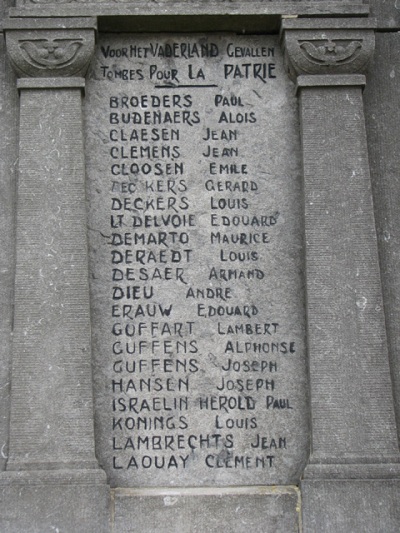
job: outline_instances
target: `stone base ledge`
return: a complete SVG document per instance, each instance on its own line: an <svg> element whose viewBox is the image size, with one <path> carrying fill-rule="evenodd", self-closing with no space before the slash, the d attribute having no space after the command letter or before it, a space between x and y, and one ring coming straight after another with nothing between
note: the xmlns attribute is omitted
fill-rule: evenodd
<svg viewBox="0 0 400 533"><path fill-rule="evenodd" d="M86 469L78 470L70 469L48 470L34 470L6 471L0 473L0 488L7 486L22 486L72 485L106 485L106 475L104 471L99 468L91 470Z"/></svg>
<svg viewBox="0 0 400 533"><path fill-rule="evenodd" d="M309 464L306 468L304 474L304 479L339 480L373 480L396 479L400 480L400 463L356 464Z"/></svg>
<svg viewBox="0 0 400 533"><path fill-rule="evenodd" d="M17 80L17 86L18 90L29 89L34 89L38 90L45 89L51 90L58 89L85 89L85 79L82 77L67 77L65 78L25 78Z"/></svg>

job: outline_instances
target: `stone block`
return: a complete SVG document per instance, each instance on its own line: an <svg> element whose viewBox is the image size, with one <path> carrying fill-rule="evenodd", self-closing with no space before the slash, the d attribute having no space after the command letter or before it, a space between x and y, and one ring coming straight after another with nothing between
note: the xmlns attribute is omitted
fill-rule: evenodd
<svg viewBox="0 0 400 533"><path fill-rule="evenodd" d="M207 489L201 490L191 489L171 491L154 490L154 492L143 490L114 490L113 532L121 533L217 533L221 530L232 533L296 533L300 530L299 517L299 491L293 487L273 487L266 489L259 487L250 487L246 489Z"/></svg>
<svg viewBox="0 0 400 533"><path fill-rule="evenodd" d="M0 532L9 533L109 533L109 492L105 485L101 486L83 484L79 485L69 485L66 480L64 484L56 484L48 485L34 484L0 486L0 505L2 510L0 514Z"/></svg>
<svg viewBox="0 0 400 533"><path fill-rule="evenodd" d="M396 480L343 480L339 481L325 480L309 480L301 482L302 500L303 529L304 533L395 533L399 532L400 516L400 509L398 504L400 496L400 483Z"/></svg>

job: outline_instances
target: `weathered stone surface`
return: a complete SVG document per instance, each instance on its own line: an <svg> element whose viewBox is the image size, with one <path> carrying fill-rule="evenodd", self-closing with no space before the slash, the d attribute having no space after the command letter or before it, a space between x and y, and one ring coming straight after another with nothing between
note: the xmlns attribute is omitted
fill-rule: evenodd
<svg viewBox="0 0 400 533"><path fill-rule="evenodd" d="M296 483L307 458L308 434L302 284L302 225L297 116L294 87L287 78L276 37L197 36L167 37L102 36L88 83L86 105L89 214L97 434L97 452L113 486ZM194 50L202 47L211 57L196 59ZM172 52L176 57L164 59L158 55Z"/></svg>
<svg viewBox="0 0 400 533"><path fill-rule="evenodd" d="M400 413L400 245L400 240L397 230L400 224L400 209L396 199L400 197L400 158L399 154L400 136L399 122L400 118L399 106L393 103L400 101L400 64L397 52L400 45L400 37L398 33L388 34L377 34L375 60L369 72L365 94L367 128L376 223L378 238L387 330L397 413L398 426Z"/></svg>
<svg viewBox="0 0 400 533"><path fill-rule="evenodd" d="M309 533L398 533L400 521L400 512L398 503L400 495L400 482L395 480L380 481L345 480L337 481L330 480L310 481L301 482L302 502L303 532Z"/></svg>
<svg viewBox="0 0 400 533"><path fill-rule="evenodd" d="M202 491L193 489L170 491L122 490L118 489L114 491L114 530L119 533L140 533L147 531L154 533L179 533L202 532L218 533L222 528L226 531L238 533L296 533L300 530L299 517L299 492L293 487L276 487L269 489L253 487L246 489L206 489Z"/></svg>

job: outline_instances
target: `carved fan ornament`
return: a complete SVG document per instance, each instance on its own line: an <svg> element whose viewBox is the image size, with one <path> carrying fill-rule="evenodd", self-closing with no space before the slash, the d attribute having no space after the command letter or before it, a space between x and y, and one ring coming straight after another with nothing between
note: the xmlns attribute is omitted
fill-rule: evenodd
<svg viewBox="0 0 400 533"><path fill-rule="evenodd" d="M86 27L76 28L61 27L71 21L71 26L74 22L73 18L65 21L61 19L39 19L37 29L22 29L12 27L14 20L10 21L10 27L5 29L6 42L8 54L16 72L21 77L42 78L79 77L85 75L94 50L94 24L92 19L83 19ZM93 23L93 30L89 27Z"/></svg>
<svg viewBox="0 0 400 533"><path fill-rule="evenodd" d="M373 22L365 21L358 22L358 27L353 27L354 21L346 21L331 19L324 21L325 28L320 21L307 21L301 20L291 20L283 21L285 60L289 75L295 82L298 75L349 75L365 73L369 62L373 54L375 43L375 38L372 26Z"/></svg>
<svg viewBox="0 0 400 533"><path fill-rule="evenodd" d="M308 60L319 65L327 65L331 66L349 63L355 60L361 51L362 45L362 41L351 41L347 45L345 41L326 40L325 42L319 41L306 41L301 43L300 47Z"/></svg>
<svg viewBox="0 0 400 533"><path fill-rule="evenodd" d="M73 63L79 50L83 44L83 39L39 39L37 40L23 40L19 41L19 46L24 56L25 60L33 66L38 68L51 69L63 68Z"/></svg>

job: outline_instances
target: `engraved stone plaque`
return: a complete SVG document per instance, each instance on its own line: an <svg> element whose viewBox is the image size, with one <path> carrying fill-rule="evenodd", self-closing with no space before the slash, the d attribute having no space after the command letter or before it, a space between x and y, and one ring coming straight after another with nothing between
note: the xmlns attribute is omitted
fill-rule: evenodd
<svg viewBox="0 0 400 533"><path fill-rule="evenodd" d="M148 486L257 485L297 483L307 457L308 435L303 278L303 232L300 154L295 90L285 73L278 38L270 36L205 35L114 35L101 36L87 85L86 112L86 146L88 169L88 194L97 453L113 487Z"/></svg>

